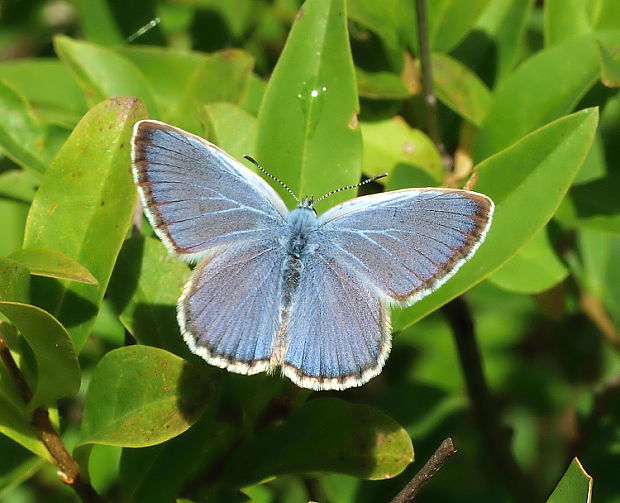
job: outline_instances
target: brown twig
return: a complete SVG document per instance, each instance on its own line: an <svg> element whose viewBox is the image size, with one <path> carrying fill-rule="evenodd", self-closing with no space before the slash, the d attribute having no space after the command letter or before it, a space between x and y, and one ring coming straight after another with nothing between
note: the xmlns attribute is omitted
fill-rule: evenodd
<svg viewBox="0 0 620 503"><path fill-rule="evenodd" d="M449 458L457 452L454 447L452 439L449 437L444 440L425 464L415 475L403 489L392 499L391 503L410 503L414 501L416 496L425 484L439 471Z"/></svg>
<svg viewBox="0 0 620 503"><path fill-rule="evenodd" d="M51 423L47 409L39 407L33 411L32 423L36 429L39 438L51 455L54 463L59 469L59 476L62 482L70 486L79 496L83 503L101 503L105 501L96 492L89 482L82 479L79 465L67 450L58 433ZM2 336L0 334L0 358L5 366L9 375L15 384L26 405L31 399L33 394Z"/></svg>
<svg viewBox="0 0 620 503"><path fill-rule="evenodd" d="M428 24L426 12L426 0L415 0L417 28L418 48L420 63L422 82L422 91L425 107L426 130L430 138L438 149L444 163L446 171L450 171L451 167L452 161L446 153L439 131L439 124L437 106L437 99L434 92L432 68L430 50L428 39Z"/></svg>
<svg viewBox="0 0 620 503"><path fill-rule="evenodd" d="M442 308L453 331L461 365L473 411L476 420L486 449L491 460L513 496L514 501L521 502L535 501L535 497L530 494L531 486L525 482L525 477L510 451L509 432L501 426L495 403L491 397L482 366L480 351L475 336L473 321L467 305L462 297L457 297Z"/></svg>

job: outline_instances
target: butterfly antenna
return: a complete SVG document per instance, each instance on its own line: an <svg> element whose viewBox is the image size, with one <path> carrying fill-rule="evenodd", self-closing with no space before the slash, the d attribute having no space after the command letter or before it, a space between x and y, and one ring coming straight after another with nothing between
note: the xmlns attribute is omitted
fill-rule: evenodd
<svg viewBox="0 0 620 503"><path fill-rule="evenodd" d="M282 181L278 178L266 171L255 159L248 155L244 155L243 157L252 163L263 173L283 186L291 195L299 204L301 202L292 190Z"/></svg>
<svg viewBox="0 0 620 503"><path fill-rule="evenodd" d="M359 183L352 185L340 188L329 192L325 194L312 203L316 204L322 200L334 194L342 191L351 189L356 188L361 186L375 181L379 179L387 176L387 173L383 173L374 176Z"/></svg>
<svg viewBox="0 0 620 503"><path fill-rule="evenodd" d="M156 17L140 28L126 39L127 44L132 42L143 35L150 30L159 24L161 20L160 17Z"/></svg>

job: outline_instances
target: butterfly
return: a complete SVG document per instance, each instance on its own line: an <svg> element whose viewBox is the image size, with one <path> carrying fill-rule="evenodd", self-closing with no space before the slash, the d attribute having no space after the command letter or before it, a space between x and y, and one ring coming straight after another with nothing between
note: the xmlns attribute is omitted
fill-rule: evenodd
<svg viewBox="0 0 620 503"><path fill-rule="evenodd" d="M495 204L487 196L470 191L440 188L413 188L362 196L340 204L317 216L312 199L306 198L292 211L265 180L213 144L197 136L158 121L146 120L136 123L132 140L132 162L134 178L146 214L156 234L171 252L188 261L197 263L178 302L178 323L188 347L211 364L237 373L253 374L278 368L298 386L318 390L341 390L363 384L380 373L391 349L390 305L411 305L440 287L476 252L490 225Z"/></svg>

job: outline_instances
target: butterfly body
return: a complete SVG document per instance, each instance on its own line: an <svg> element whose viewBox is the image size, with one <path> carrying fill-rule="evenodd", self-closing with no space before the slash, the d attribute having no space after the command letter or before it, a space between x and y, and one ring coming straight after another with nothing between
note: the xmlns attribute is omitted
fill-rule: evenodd
<svg viewBox="0 0 620 503"><path fill-rule="evenodd" d="M133 141L134 178L151 224L169 250L190 261L199 261L178 303L178 322L189 348L210 363L234 372L253 374L278 368L299 386L320 390L342 389L363 384L380 372L391 348L389 305L410 305L440 287L477 250L490 224L494 204L487 196L467 191L437 188L408 189L365 196L344 202L317 216L309 198L290 212L275 191L261 178L208 141L157 121L140 121L135 127Z"/></svg>

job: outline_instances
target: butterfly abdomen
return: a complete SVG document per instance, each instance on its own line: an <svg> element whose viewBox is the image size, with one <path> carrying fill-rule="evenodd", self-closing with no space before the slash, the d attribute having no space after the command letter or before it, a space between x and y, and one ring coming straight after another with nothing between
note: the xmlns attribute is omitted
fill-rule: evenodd
<svg viewBox="0 0 620 503"><path fill-rule="evenodd" d="M280 329L276 339L274 350L270 365L280 365L286 349L286 330L289 320L292 304L304 270L304 256L314 252L316 235L312 236L320 225L313 210L308 207L301 206L290 212L288 219L288 231L282 239L281 244L285 251L285 257L282 267L282 298L280 316Z"/></svg>

